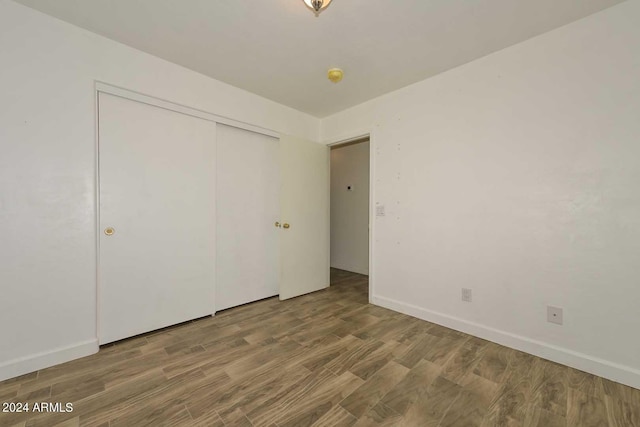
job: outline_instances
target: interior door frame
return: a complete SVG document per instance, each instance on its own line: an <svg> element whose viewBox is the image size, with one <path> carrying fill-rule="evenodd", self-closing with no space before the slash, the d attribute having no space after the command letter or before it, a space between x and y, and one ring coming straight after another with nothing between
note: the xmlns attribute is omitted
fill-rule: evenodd
<svg viewBox="0 0 640 427"><path fill-rule="evenodd" d="M354 143L368 139L369 144L369 236L368 252L369 264L368 287L368 299L370 304L373 304L375 289L375 270L374 262L375 240L375 202L374 198L375 190L375 155L374 130L366 130L349 136L340 138L326 143L329 148Z"/></svg>
<svg viewBox="0 0 640 427"><path fill-rule="evenodd" d="M261 134L280 139L280 132L232 119L212 113L142 93L95 80L94 82L95 122L95 210L96 214L95 221L95 236L94 234L96 253L96 335L99 343L100 319L100 299L101 295L100 270L100 167L100 140L99 125L100 121L99 102L99 94L102 93L111 95L176 112L213 122L227 125ZM215 281L212 285L214 287L211 316L215 316ZM212 269L216 270L216 260L215 257L212 261ZM217 204L214 199L214 206ZM212 142L216 144L217 140Z"/></svg>

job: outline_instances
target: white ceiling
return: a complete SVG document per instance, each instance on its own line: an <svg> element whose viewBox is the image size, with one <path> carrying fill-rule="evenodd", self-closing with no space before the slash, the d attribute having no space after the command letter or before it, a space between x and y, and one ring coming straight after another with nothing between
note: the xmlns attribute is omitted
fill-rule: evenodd
<svg viewBox="0 0 640 427"><path fill-rule="evenodd" d="M621 0L336 0L317 18L303 5L302 0L15 0L23 4L141 50L318 117L323 117L426 78L563 25L623 1ZM345 72L344 81L336 85L326 79L326 69L340 66Z"/></svg>

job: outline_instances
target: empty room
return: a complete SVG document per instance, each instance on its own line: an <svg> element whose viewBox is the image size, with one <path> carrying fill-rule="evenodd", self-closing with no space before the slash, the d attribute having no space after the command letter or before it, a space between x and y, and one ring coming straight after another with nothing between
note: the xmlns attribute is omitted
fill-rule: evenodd
<svg viewBox="0 0 640 427"><path fill-rule="evenodd" d="M640 426L640 0L0 0L0 427L275 426L528 426Z"/></svg>

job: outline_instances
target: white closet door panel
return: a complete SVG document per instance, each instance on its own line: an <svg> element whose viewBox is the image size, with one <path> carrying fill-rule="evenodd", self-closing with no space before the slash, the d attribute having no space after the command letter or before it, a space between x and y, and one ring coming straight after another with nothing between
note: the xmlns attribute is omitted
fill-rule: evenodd
<svg viewBox="0 0 640 427"><path fill-rule="evenodd" d="M225 125L218 124L217 143L217 228L216 311L277 295L279 290L279 257L278 228L274 225L279 219L280 206L279 145L278 139L249 131Z"/></svg>
<svg viewBox="0 0 640 427"><path fill-rule="evenodd" d="M215 123L183 114L111 95L99 93L99 186L100 197L99 262L99 340L102 344L214 313L215 266ZM111 226L115 232L108 237L103 231Z"/></svg>

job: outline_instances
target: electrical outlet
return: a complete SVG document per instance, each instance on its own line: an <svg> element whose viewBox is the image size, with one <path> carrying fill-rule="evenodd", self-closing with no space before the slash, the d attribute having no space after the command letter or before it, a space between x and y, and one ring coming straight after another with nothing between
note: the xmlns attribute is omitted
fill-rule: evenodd
<svg viewBox="0 0 640 427"><path fill-rule="evenodd" d="M472 290L467 288L462 288L462 301L468 302L472 302Z"/></svg>
<svg viewBox="0 0 640 427"><path fill-rule="evenodd" d="M548 322L560 325L564 324L563 323L563 309L558 307L547 306L547 320Z"/></svg>

